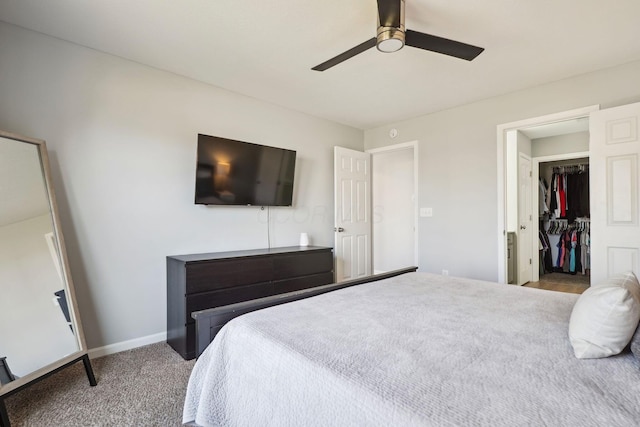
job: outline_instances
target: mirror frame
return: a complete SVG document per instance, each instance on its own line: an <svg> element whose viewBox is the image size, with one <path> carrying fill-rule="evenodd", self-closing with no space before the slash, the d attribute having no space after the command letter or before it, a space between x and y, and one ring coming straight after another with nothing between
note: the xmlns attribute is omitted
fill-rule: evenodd
<svg viewBox="0 0 640 427"><path fill-rule="evenodd" d="M94 386L97 384L92 370L78 309L76 297L70 270L54 192L52 182L47 150L45 141L26 137L0 130L0 137L34 145L37 147L50 208L52 220L52 225L56 243L62 275L64 281L63 286L69 309L70 318L78 346L78 350L37 370L4 385L0 385L0 426L6 427L10 425L7 412L4 403L4 399L39 380L44 378L81 360L83 361L90 385Z"/></svg>

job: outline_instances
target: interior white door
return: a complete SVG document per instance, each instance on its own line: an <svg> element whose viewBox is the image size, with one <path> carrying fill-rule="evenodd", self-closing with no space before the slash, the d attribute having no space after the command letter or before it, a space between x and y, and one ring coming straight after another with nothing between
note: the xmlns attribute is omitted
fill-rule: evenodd
<svg viewBox="0 0 640 427"><path fill-rule="evenodd" d="M640 243L638 165L638 156L640 152L640 141L638 137L638 123L640 119L640 103L623 106L590 113L590 154L591 252L591 283L596 284L608 277L626 271L633 271L637 276L640 251Z"/></svg>
<svg viewBox="0 0 640 427"><path fill-rule="evenodd" d="M532 231L533 227L532 220L532 185L531 158L522 153L519 153L518 166L518 228L517 235L518 271L517 284L522 285L532 280Z"/></svg>
<svg viewBox="0 0 640 427"><path fill-rule="evenodd" d="M370 154L340 147L335 147L334 152L335 237L336 281L342 281L370 275L371 271L371 165Z"/></svg>

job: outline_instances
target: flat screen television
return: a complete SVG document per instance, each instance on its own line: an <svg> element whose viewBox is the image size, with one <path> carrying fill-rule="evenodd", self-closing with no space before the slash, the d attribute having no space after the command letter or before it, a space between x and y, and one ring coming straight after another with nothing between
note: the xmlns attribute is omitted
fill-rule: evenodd
<svg viewBox="0 0 640 427"><path fill-rule="evenodd" d="M195 204L215 205L292 206L296 151L201 134L198 134L195 197Z"/></svg>

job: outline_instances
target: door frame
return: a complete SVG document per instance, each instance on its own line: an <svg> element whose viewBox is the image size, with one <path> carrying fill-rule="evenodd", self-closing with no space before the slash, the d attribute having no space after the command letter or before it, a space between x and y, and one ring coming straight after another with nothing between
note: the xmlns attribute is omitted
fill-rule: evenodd
<svg viewBox="0 0 640 427"><path fill-rule="evenodd" d="M520 129L574 119L589 117L590 113L599 110L600 106L598 104L589 106L522 120L498 125L497 130L497 228L498 249L497 251L498 283L507 284L507 246L506 241L507 237L506 228L506 150L507 139L505 134L509 131L516 131ZM532 191L533 195L538 193Z"/></svg>
<svg viewBox="0 0 640 427"><path fill-rule="evenodd" d="M365 150L365 152L370 153L372 157L372 164L373 166L375 156L383 153L411 149L413 152L413 178L414 192L413 196L414 210L413 214L414 222L414 265L418 267L419 261L419 242L418 238L419 234L418 230L419 222L419 205L418 201L419 187L419 181L418 177L419 171L419 140L414 140L408 142L391 145L373 149ZM372 240L372 253L371 255L372 269L375 270L375 266L373 264L373 251L375 251L375 247L373 247L373 238Z"/></svg>

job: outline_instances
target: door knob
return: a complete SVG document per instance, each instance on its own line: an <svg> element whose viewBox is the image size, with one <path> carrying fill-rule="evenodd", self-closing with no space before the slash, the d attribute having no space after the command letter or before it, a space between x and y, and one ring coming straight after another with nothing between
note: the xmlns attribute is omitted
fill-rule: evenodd
<svg viewBox="0 0 640 427"><path fill-rule="evenodd" d="M525 225L521 225L520 228L521 230L525 230L526 228L526 226Z"/></svg>
<svg viewBox="0 0 640 427"><path fill-rule="evenodd" d="M334 230L336 232L344 232L344 228L340 227L335 227Z"/></svg>

